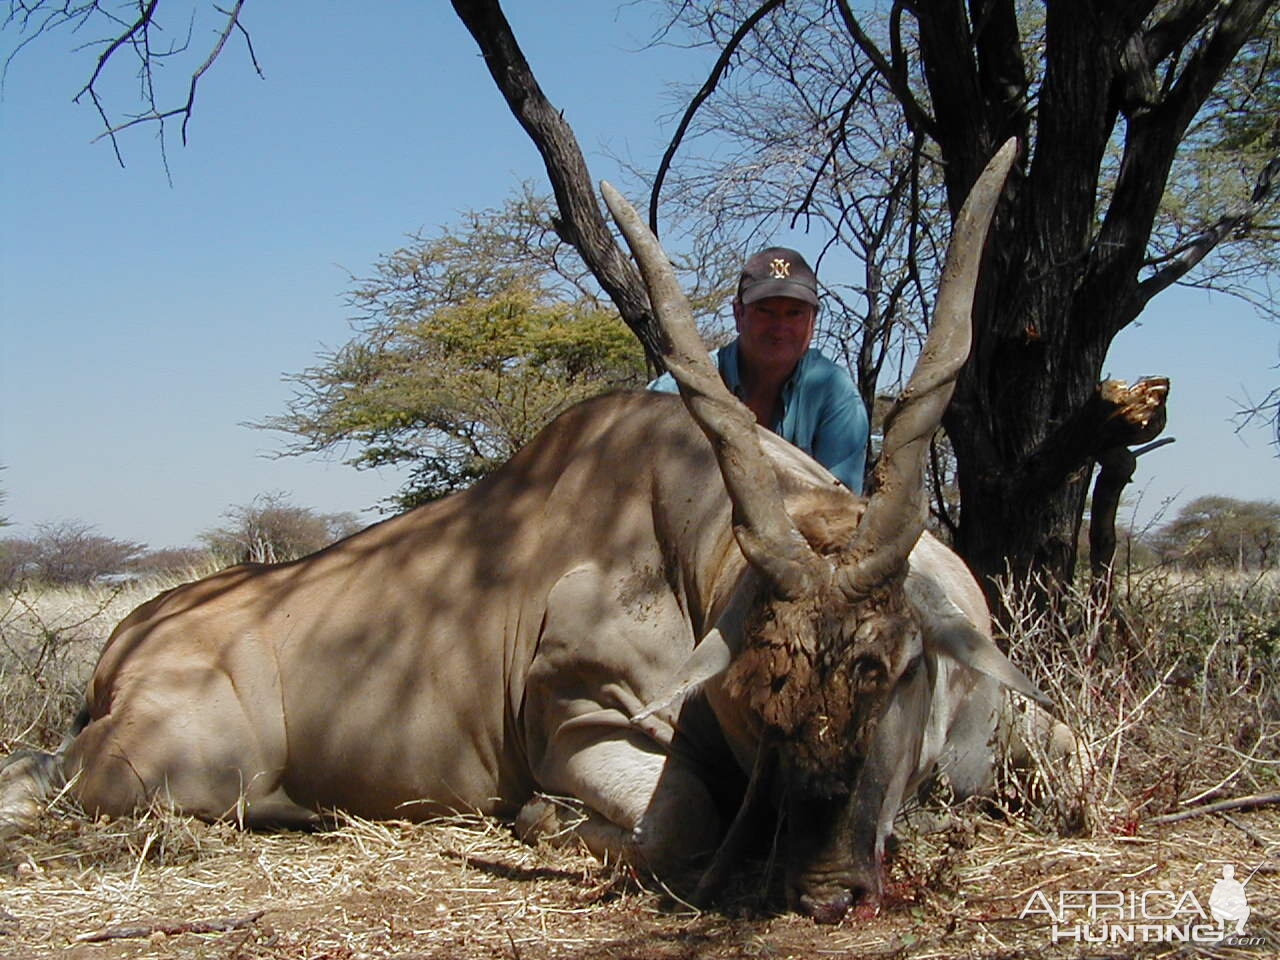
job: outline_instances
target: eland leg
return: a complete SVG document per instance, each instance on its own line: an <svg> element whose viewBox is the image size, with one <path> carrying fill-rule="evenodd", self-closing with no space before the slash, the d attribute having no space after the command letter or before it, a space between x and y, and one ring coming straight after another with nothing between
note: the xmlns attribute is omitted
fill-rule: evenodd
<svg viewBox="0 0 1280 960"><path fill-rule="evenodd" d="M712 794L673 723L655 716L633 723L648 698L660 691L693 646L687 623L674 596L661 581L648 580L638 590L636 570L604 571L592 564L569 571L550 591L538 652L527 679L525 717L531 771L541 792L568 796L586 805L587 817L567 831L598 856L629 861L661 873L679 871L716 848L722 826ZM519 825L528 836L546 835L547 809L536 804L523 811Z"/></svg>
<svg viewBox="0 0 1280 960"><path fill-rule="evenodd" d="M302 826L319 821L316 812L294 803L282 786L288 754L279 681L272 661L256 638L246 637L222 644L216 659L198 654L180 658L166 655L161 643L135 653L129 669L94 687L105 687L94 717L68 747L65 768L75 796L90 814L127 815L156 801L172 804L178 811L207 820L231 820L246 826Z"/></svg>

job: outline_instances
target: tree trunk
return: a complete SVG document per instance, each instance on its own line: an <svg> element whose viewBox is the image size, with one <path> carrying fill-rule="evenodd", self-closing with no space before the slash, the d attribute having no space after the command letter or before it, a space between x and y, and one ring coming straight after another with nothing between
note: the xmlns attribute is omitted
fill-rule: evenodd
<svg viewBox="0 0 1280 960"><path fill-rule="evenodd" d="M1053 591L1074 577L1078 537L1095 460L1112 445L1098 384L1111 340L1186 269L1177 264L1143 278L1148 241L1176 150L1211 87L1274 2L1241 0L1149 23L1152 2L1047 3L1044 76L1036 105L1034 149L1010 184L988 243L982 283L974 307L975 345L944 423L955 450L962 507L956 545L994 600L993 578L1009 574L1021 580L1036 571L1042 588ZM958 0L935 0L917 5L921 55L934 109L931 131L942 151L952 214L997 143L1010 133L1029 138L1032 126L1011 3L984 4L981 18ZM1154 65L1207 24L1212 32L1173 82L1157 83ZM1107 203L1101 187L1104 155L1123 116L1123 158Z"/></svg>
<svg viewBox="0 0 1280 960"><path fill-rule="evenodd" d="M1090 548L1090 573L1093 596L1106 608L1110 601L1117 539L1115 530L1118 510L1124 487L1131 481L1137 465L1137 458L1150 451L1173 442L1173 437L1157 440L1137 450L1130 450L1127 442L1104 451L1098 458L1101 468L1095 482L1090 512L1089 544Z"/></svg>
<svg viewBox="0 0 1280 960"><path fill-rule="evenodd" d="M996 266L988 275L988 288L975 306L976 347L957 387L956 399L944 422L955 449L962 507L956 546L995 600L994 578L1010 574L1020 582L1035 571L1043 588L1052 591L1074 577L1078 537L1096 456L1112 445L1103 437L1106 411L1097 386L1113 330L1124 325L1115 314L1125 309L1123 295L1104 307L1078 290L1075 272L1049 271L1034 261L1020 268ZM1010 229L993 252L993 259L1030 241ZM1027 276L1039 277L1039 283L1026 283Z"/></svg>
<svg viewBox="0 0 1280 960"><path fill-rule="evenodd" d="M1117 514L1124 487L1130 482L1137 466L1137 456L1126 446L1121 445L1104 452L1099 458L1100 469L1094 486L1090 512L1089 538L1090 556L1090 574L1092 593L1105 607L1109 605L1117 544L1116 529Z"/></svg>

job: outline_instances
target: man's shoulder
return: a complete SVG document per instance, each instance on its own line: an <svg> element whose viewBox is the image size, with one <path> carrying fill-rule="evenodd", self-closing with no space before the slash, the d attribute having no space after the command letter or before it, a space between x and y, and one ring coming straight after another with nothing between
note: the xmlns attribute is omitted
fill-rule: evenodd
<svg viewBox="0 0 1280 960"><path fill-rule="evenodd" d="M801 366L800 379L804 386L829 391L840 394L857 391L851 376L846 369L833 361L816 348L810 348L804 357Z"/></svg>

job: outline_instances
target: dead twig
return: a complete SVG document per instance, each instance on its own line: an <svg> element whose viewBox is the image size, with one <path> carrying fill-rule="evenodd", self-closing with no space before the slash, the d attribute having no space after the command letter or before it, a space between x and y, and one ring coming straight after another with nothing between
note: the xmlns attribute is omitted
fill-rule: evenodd
<svg viewBox="0 0 1280 960"><path fill-rule="evenodd" d="M77 937L75 941L85 943L96 943L122 939L146 939L158 933L167 936L172 936L187 933L223 933L246 928L257 922L267 911L260 910L239 918L224 918L205 921L187 922L159 922L143 925L108 927Z"/></svg>
<svg viewBox="0 0 1280 960"><path fill-rule="evenodd" d="M1224 812L1220 812L1216 815L1243 833L1256 845L1264 849L1269 849L1272 845L1262 836L1245 824Z"/></svg>
<svg viewBox="0 0 1280 960"><path fill-rule="evenodd" d="M1207 814L1228 810L1251 808L1278 803L1280 803L1280 791L1262 794L1256 794L1213 803L1172 814L1168 814L1146 820L1147 824L1162 824L1180 821Z"/></svg>

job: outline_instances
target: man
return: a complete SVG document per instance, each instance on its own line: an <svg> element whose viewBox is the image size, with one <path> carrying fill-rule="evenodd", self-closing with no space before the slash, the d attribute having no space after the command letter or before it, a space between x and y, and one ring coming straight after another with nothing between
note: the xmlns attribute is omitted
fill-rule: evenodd
<svg viewBox="0 0 1280 960"><path fill-rule="evenodd" d="M850 375L811 346L818 303L816 275L800 254L788 248L770 247L750 257L744 266L732 305L738 337L715 353L720 373L729 389L751 409L758 422L813 456L854 492L862 492L869 424L865 408ZM677 388L669 372L651 383L649 388L673 393Z"/></svg>

